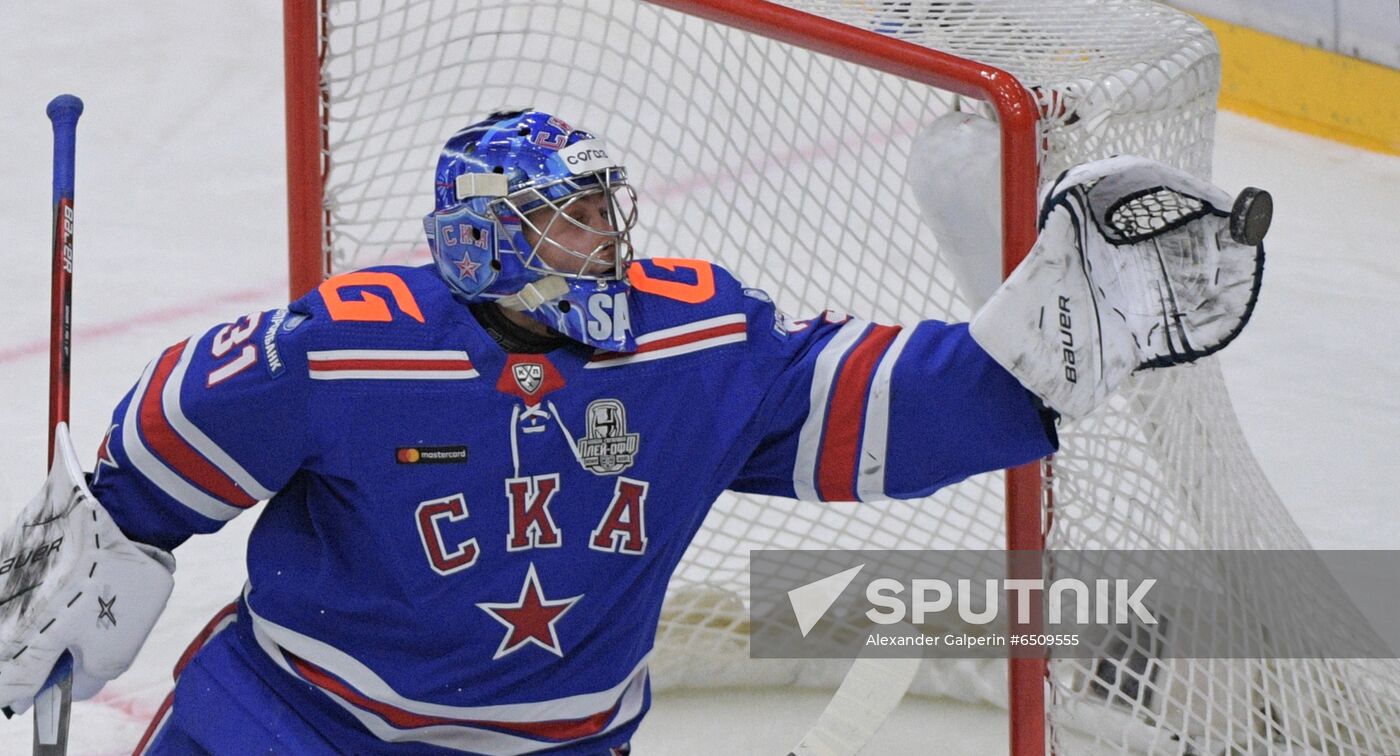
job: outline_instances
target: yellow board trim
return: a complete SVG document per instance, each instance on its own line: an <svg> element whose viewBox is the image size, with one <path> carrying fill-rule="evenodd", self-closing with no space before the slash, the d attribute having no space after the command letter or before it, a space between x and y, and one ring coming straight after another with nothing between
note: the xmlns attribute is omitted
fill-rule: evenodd
<svg viewBox="0 0 1400 756"><path fill-rule="evenodd" d="M1376 64L1274 36L1253 29L1198 15L1219 41L1222 58L1221 107L1283 127L1383 153L1400 155L1400 70Z"/></svg>

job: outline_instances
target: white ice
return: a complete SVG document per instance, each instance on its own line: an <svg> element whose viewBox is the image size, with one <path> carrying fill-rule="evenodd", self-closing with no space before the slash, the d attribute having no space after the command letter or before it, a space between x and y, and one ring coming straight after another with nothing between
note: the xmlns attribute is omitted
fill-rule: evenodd
<svg viewBox="0 0 1400 756"><path fill-rule="evenodd" d="M88 104L79 127L73 404L74 433L82 458L90 461L115 403L158 350L207 325L278 304L286 297L280 3L199 3L153 0L136 4L66 0L47 3L8 2L0 10L0 241L3 245L3 313L8 324L0 333L0 518L6 523L42 481L45 456L50 219L50 135L43 107L54 94L73 91ZM1277 208L1261 300L1251 326L1221 358L1241 422L1266 473L1316 547L1400 549L1396 494L1400 489L1400 253L1400 161L1226 114L1219 119L1215 179L1230 191L1254 184L1272 191ZM130 672L73 713L73 754L128 753L170 685L170 669L187 642L215 610L235 596L243 581L241 546L253 519L245 516L217 535L195 539L178 551L177 587L169 609ZM823 695L771 692L663 695L636 739L640 754L785 753L826 702ZM908 701L881 733L875 752L967 754L995 753L1004 749L1005 716L991 710ZM28 753L28 716L0 724L0 753Z"/></svg>

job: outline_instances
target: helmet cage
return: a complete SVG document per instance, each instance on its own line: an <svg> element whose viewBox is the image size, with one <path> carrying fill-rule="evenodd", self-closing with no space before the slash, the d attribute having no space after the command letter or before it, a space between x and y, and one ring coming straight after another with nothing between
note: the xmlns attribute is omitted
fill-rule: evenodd
<svg viewBox="0 0 1400 756"><path fill-rule="evenodd" d="M497 240L503 253L508 246L526 269L571 279L606 281L624 281L626 271L634 256L630 233L637 220L636 191L627 183L625 168L613 167L526 186L490 202L489 211L501 224L503 233ZM580 250L558 241L553 231L571 228L581 230L599 240L591 249ZM579 210L572 209L581 201L602 195L603 225L596 225ZM558 257L578 263L562 268L550 265L539 253L545 246ZM532 244L526 234L527 228L536 240Z"/></svg>

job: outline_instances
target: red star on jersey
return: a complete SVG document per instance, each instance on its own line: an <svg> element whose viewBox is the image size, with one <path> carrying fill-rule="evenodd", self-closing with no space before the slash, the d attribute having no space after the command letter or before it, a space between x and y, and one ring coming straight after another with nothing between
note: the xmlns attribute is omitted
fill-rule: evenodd
<svg viewBox="0 0 1400 756"><path fill-rule="evenodd" d="M110 450L110 444L113 433L117 430L117 425L113 424L106 433L99 447L98 452L97 465L93 476L94 482L100 477L104 464L115 469L119 467L115 459Z"/></svg>
<svg viewBox="0 0 1400 756"><path fill-rule="evenodd" d="M470 277L473 281L477 281L476 273L480 266L480 264L474 262L468 257L464 256L457 264L459 271L459 277L462 278Z"/></svg>
<svg viewBox="0 0 1400 756"><path fill-rule="evenodd" d="M533 562L529 568L518 599L515 603L478 603L479 607L509 629L492 659L499 659L531 643L560 657L563 653L554 625L584 594L564 599L547 600L543 595Z"/></svg>

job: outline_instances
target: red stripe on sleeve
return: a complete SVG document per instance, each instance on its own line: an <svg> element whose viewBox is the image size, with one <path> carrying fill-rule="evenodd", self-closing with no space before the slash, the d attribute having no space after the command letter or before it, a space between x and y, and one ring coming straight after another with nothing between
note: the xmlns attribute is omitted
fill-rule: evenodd
<svg viewBox="0 0 1400 756"><path fill-rule="evenodd" d="M881 357L901 329L897 326L875 325L850 352L836 379L825 421L825 431L817 462L817 492L822 501L854 501L859 499L856 493L857 467L865 408L871 380Z"/></svg>
<svg viewBox="0 0 1400 756"><path fill-rule="evenodd" d="M454 359L435 359L413 360L373 358L360 358L358 359L312 359L308 361L310 369L319 371L354 370L398 371L462 371L474 369L470 360Z"/></svg>
<svg viewBox="0 0 1400 756"><path fill-rule="evenodd" d="M625 358L634 354L646 353L739 333L747 332L747 323L732 323L712 327L688 333L681 334L639 345L635 352L629 353L601 352L595 353L590 359L591 363Z"/></svg>
<svg viewBox="0 0 1400 756"><path fill-rule="evenodd" d="M218 499L236 507L245 508L253 506L258 501L186 443L168 423L162 407L162 395L168 380L183 352L185 344L181 343L168 349L160 359L140 404L139 419L141 432L151 450L175 471Z"/></svg>
<svg viewBox="0 0 1400 756"><path fill-rule="evenodd" d="M743 333L747 331L747 323L732 323L712 327L693 332L661 339L639 346L636 352L650 352L732 334Z"/></svg>

